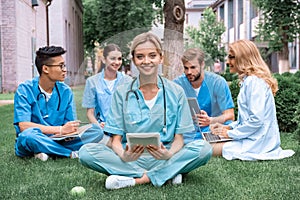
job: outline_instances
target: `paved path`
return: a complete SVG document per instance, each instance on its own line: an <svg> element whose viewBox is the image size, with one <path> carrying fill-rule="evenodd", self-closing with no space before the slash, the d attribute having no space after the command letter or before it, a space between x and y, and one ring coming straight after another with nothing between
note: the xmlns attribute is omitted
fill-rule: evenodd
<svg viewBox="0 0 300 200"><path fill-rule="evenodd" d="M15 102L12 100L0 100L0 106L6 105L8 104L12 104Z"/></svg>

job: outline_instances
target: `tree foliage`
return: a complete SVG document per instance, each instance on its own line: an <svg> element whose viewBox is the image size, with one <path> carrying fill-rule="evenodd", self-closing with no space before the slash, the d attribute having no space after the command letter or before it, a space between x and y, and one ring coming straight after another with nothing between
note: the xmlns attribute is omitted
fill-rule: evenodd
<svg viewBox="0 0 300 200"><path fill-rule="evenodd" d="M90 52L94 47L94 43L96 40L96 38L97 32L95 27L97 26L97 16L95 13L95 12L97 9L97 3L96 5L97 0L83 0L84 11L83 18L83 33L84 35L83 40L85 49Z"/></svg>
<svg viewBox="0 0 300 200"><path fill-rule="evenodd" d="M221 36L225 31L225 27L223 22L218 22L215 14L211 8L208 8L204 10L203 14L203 18L199 23L199 27L197 28L190 26L187 27L186 30L189 36L192 41L192 45L188 45L191 47L199 47L209 55L212 61L219 60L223 61L226 54L224 46L219 44L222 44Z"/></svg>
<svg viewBox="0 0 300 200"><path fill-rule="evenodd" d="M127 46L129 41L131 41L135 35L146 30L149 30L156 15L155 9L153 11L153 6L151 1L143 0L121 0L117 1L105 0L83 0L84 10L83 22L84 30L84 42L85 48L90 52L94 47L95 42L97 42L101 45L110 42L114 42L119 45L120 45L123 51L127 51L128 50ZM117 43L122 41L122 44Z"/></svg>
<svg viewBox="0 0 300 200"><path fill-rule="evenodd" d="M281 51L288 42L292 42L299 36L300 30L300 4L298 0L253 0L253 4L257 6L257 8L261 11L262 17L258 25L258 35L259 35L258 39L262 41L269 41L269 47L274 51Z"/></svg>

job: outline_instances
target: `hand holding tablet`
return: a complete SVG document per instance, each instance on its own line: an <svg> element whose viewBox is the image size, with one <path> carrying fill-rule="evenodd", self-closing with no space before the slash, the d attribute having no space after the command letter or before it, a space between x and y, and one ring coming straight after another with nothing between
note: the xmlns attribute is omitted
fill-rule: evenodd
<svg viewBox="0 0 300 200"><path fill-rule="evenodd" d="M143 145L144 147L145 148L143 153L142 156L151 156L145 147L148 145L153 145L158 147L159 149L160 145L160 133L158 132L152 132L150 133L128 133L126 134L127 142L130 149L134 148L134 146L139 145Z"/></svg>

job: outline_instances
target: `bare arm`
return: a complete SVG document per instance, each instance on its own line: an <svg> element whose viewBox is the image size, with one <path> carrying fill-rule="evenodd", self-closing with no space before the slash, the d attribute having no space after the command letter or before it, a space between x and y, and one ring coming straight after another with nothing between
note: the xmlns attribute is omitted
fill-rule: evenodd
<svg viewBox="0 0 300 200"><path fill-rule="evenodd" d="M131 149L130 150L127 143L126 145L126 149L124 150L121 142L122 138L122 136L118 135L113 135L112 140L112 148L115 153L125 162L128 162L137 160L143 152L144 151L144 147L142 145L138 145Z"/></svg>
<svg viewBox="0 0 300 200"><path fill-rule="evenodd" d="M161 160L167 160L171 158L174 154L181 150L184 144L183 137L183 135L181 134L175 134L174 139L169 150L162 144L161 144L160 148L152 145L148 145L147 148L148 152L156 159Z"/></svg>
<svg viewBox="0 0 300 200"><path fill-rule="evenodd" d="M87 108L87 117L90 123L98 124L98 120L96 118L94 114L95 109L93 108ZM105 122L102 122L99 124L101 128L104 128Z"/></svg>
<svg viewBox="0 0 300 200"><path fill-rule="evenodd" d="M122 140L122 136L118 135L113 135L112 138L112 148L115 153L120 157L122 157L124 149L123 151L123 149L121 141Z"/></svg>
<svg viewBox="0 0 300 200"><path fill-rule="evenodd" d="M217 123L221 123L222 124L229 120L234 120L234 109L232 108L233 109L228 109L224 111L223 112L220 116L214 117L209 117L205 111L203 110L201 110L201 114L197 114L198 122L200 125L201 126L207 126L211 124Z"/></svg>
<svg viewBox="0 0 300 200"><path fill-rule="evenodd" d="M230 126L221 124L222 123L214 123L216 124L212 124L210 127L212 134L224 136L224 137L228 138L228 134L227 131L230 130Z"/></svg>
<svg viewBox="0 0 300 200"><path fill-rule="evenodd" d="M215 117L211 117L210 124L216 123L219 122L217 123L222 123L222 124L229 120L235 121L234 110L233 108L230 109L226 109L228 110L223 111L222 115Z"/></svg>
<svg viewBox="0 0 300 200"><path fill-rule="evenodd" d="M173 155L179 151L181 150L184 145L183 135L181 134L175 134L173 143L172 144L170 150L169 148L169 152Z"/></svg>
<svg viewBox="0 0 300 200"><path fill-rule="evenodd" d="M31 122L19 122L19 125L20 131L23 131L28 128L32 128L34 127L38 128L45 134L60 134L62 135L71 133L77 131L80 124L80 122L76 121L69 121L71 122L67 122L64 126L47 126Z"/></svg>
<svg viewBox="0 0 300 200"><path fill-rule="evenodd" d="M96 120L95 113L94 115L95 109L93 108L87 108L87 110L86 115L90 123L98 123L97 118Z"/></svg>

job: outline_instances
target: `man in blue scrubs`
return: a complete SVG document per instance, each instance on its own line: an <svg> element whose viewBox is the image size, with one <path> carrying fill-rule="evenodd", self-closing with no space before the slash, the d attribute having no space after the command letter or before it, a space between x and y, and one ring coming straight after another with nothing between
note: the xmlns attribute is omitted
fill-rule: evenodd
<svg viewBox="0 0 300 200"><path fill-rule="evenodd" d="M209 125L213 124L218 122L223 124L227 124L234 120L234 105L229 87L225 79L217 74L205 71L204 70L205 63L204 62L205 55L203 51L197 48L186 49L182 57L182 61L184 66L184 74L174 79L174 82L180 85L184 90L187 97L195 97L198 101L201 110L201 114L196 114L197 119L195 125L195 132L185 133L184 136L185 143L191 142L191 141L202 138L199 128L200 127L201 131L204 132L209 131Z"/></svg>
<svg viewBox="0 0 300 200"><path fill-rule="evenodd" d="M63 56L66 51L61 47L47 46L39 49L36 53L35 63L40 76L24 82L19 85L15 94L14 103L14 124L16 131L16 135L15 152L18 157L27 157L34 156L39 159L45 161L51 156L58 156L76 158L78 157L77 151L84 143L101 141L102 135L98 131L96 126L92 126L93 131L88 131L80 138L73 139L68 141L64 140L55 141L50 137L54 135L59 136L72 133L78 130L79 123L76 119L76 113L72 90L63 82L66 76L67 71Z"/></svg>

